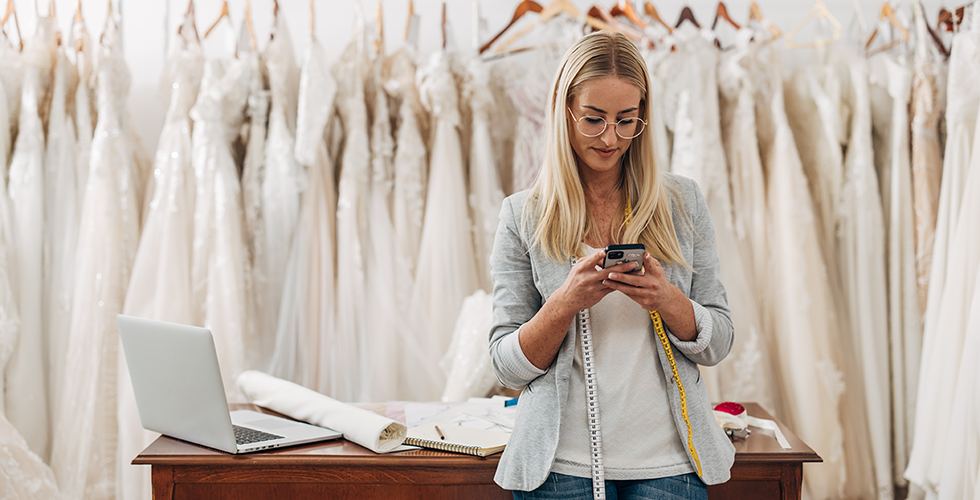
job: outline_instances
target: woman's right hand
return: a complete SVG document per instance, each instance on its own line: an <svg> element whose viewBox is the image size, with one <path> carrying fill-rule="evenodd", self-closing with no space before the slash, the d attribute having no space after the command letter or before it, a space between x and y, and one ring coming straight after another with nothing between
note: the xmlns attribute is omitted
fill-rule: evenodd
<svg viewBox="0 0 980 500"><path fill-rule="evenodd" d="M576 313L593 306L614 290L603 283L608 277L611 272L626 273L635 270L635 264L631 262L624 263L605 269L597 270L603 264L606 254L605 250L601 250L579 260L572 268L564 283L558 290L563 304L571 309Z"/></svg>

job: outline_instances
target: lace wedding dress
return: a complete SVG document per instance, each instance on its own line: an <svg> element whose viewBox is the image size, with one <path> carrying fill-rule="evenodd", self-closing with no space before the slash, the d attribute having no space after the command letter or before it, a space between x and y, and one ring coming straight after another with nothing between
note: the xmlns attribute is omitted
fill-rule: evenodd
<svg viewBox="0 0 980 500"><path fill-rule="evenodd" d="M391 102L392 121L395 125L394 134L396 139L393 163L394 173L394 183L392 199L392 223L394 227L396 247L399 251L395 257L397 266L407 269L414 280L415 266L418 260L425 205L425 192L428 173L428 153L424 137L428 136L426 118L415 83L416 67L411 49L403 48L388 58L385 63L385 75L384 88ZM412 282L405 288L399 288L398 295L402 297L410 297Z"/></svg>
<svg viewBox="0 0 980 500"><path fill-rule="evenodd" d="M950 357L950 353L962 352L963 343L961 324L965 319L965 310L968 303L966 255L958 259L952 253L961 223L960 208L965 198L965 185L975 147L974 136L980 99L980 89L966 83L980 79L980 16L972 16L972 24L963 22L970 28L955 34L950 55L946 113L947 137L926 309L919 383L916 399L914 433L911 456L904 476L928 492L936 493L942 471L942 458L945 452L946 438L954 388L952 383L959 368L959 360Z"/></svg>
<svg viewBox="0 0 980 500"><path fill-rule="evenodd" d="M489 75L484 62L477 58L469 58L466 63L465 69L467 73L462 85L461 97L469 103L471 110L471 130L469 164L469 204L473 222L473 237L477 268L478 283L482 289L490 293L493 287L490 277L490 256L496 231L499 224L499 212L504 197L494 151L494 142L491 133L491 116L494 105L494 99L489 87Z"/></svg>
<svg viewBox="0 0 980 500"><path fill-rule="evenodd" d="M263 58L267 68L271 93L271 104L265 150L265 161L262 177L262 233L264 247L261 261L263 278L256 290L257 318L257 331L262 335L272 335L276 331L291 245L299 214L300 193L304 188L303 173L295 158L295 141L298 71L294 59L291 37L286 24L285 15L276 15L273 38L263 53Z"/></svg>
<svg viewBox="0 0 980 500"><path fill-rule="evenodd" d="M75 109L74 122L76 133L76 178L78 190L76 197L79 213L81 212L89 168L89 159L91 155L91 147L97 119L96 95L93 83L94 58L92 56L92 42L82 19L75 19L72 29L71 39L68 45L77 49L74 55L74 63L78 78L78 84L75 90Z"/></svg>
<svg viewBox="0 0 980 500"><path fill-rule="evenodd" d="M843 484L847 466L843 453L843 434L839 411L840 398L844 388L838 361L835 359L831 335L837 328L836 320L828 314L833 304L824 260L820 250L820 240L814 222L813 204L785 110L778 55L770 45L757 55L767 62L752 73L756 83L757 136L766 182L769 257L770 292L764 304L764 317L773 336L776 377L784 401L785 417L808 443L814 443L825 463L809 469L804 487L811 498L834 498Z"/></svg>
<svg viewBox="0 0 980 500"><path fill-rule="evenodd" d="M335 376L328 395L342 401L354 401L362 394L361 369L364 365L360 350L365 348L360 341L366 327L366 315L370 314L366 292L367 212L371 173L368 119L365 105L364 82L361 70L364 59L360 48L364 46L363 26L358 15L356 35L331 71L338 86L336 99L338 111L345 133L343 148L339 165L340 171L337 212L337 284L337 338L331 349L336 351L337 364L330 369Z"/></svg>
<svg viewBox="0 0 980 500"><path fill-rule="evenodd" d="M415 286L412 295L413 328L426 332L423 347L427 361L421 365L427 372L419 375L416 392L405 396L413 399L430 400L440 397L445 381L443 374L429 370L436 367L448 348L456 320L464 299L480 286L477 276L472 234L472 227L467 206L464 165L459 132L460 117L457 88L450 67L450 62L445 55L436 53L425 67L419 68L418 85L423 104L432 114L433 133L425 215Z"/></svg>
<svg viewBox="0 0 980 500"><path fill-rule="evenodd" d="M24 68L18 133L10 164L8 190L13 209L14 240L17 248L17 271L14 280L21 321L20 335L14 351L5 369L5 402L7 418L23 435L31 449L43 458L48 456L50 443L47 356L43 349L44 341L43 261L44 193L44 173L45 135L42 121L44 114L41 108L51 83L53 51L53 21L41 18L34 36L26 42L23 57Z"/></svg>
<svg viewBox="0 0 980 500"><path fill-rule="evenodd" d="M111 16L99 48L98 89L99 120L95 131L86 195L81 215L75 265L74 288L62 400L54 420L52 467L63 492L73 498L111 498L115 492L117 467L117 376L129 376L118 372L119 338L115 315L121 313L138 244L140 219L135 177L139 175L124 121L130 77L120 45L117 21Z"/></svg>
<svg viewBox="0 0 980 500"><path fill-rule="evenodd" d="M241 129L249 90L247 83L251 75L258 70L254 59L245 58L233 60L210 60L206 62L197 101L189 113L194 122L192 163L195 173L196 192L191 280L196 314L203 317L203 324L213 333L225 389L230 401L242 399L234 379L245 367L244 346L250 337L249 330L253 325L251 299L247 285L248 261L244 236L244 219L241 202L241 189L237 167L230 147Z"/></svg>
<svg viewBox="0 0 980 500"><path fill-rule="evenodd" d="M311 36L303 64L299 86L299 101L295 156L299 164L305 168L308 184L301 201L298 222L288 263L270 372L275 376L289 380L321 392L330 393L335 376L332 372L338 360L333 358L338 353L333 349L335 337L335 241L336 197L332 164L326 146L325 133L328 120L333 111L336 86L328 71L322 46Z"/></svg>
<svg viewBox="0 0 980 500"><path fill-rule="evenodd" d="M774 399L767 382L772 379L765 364L769 357L765 355L766 342L759 315L761 307L746 275L747 268L734 234L730 182L720 124L717 75L718 52L707 38L697 36L689 40L678 41L673 52L663 57L656 69L659 79L666 83L663 99L666 126L674 132L670 171L694 179L702 190L714 222L722 279L727 291L735 328L747 340L735 344L729 356L717 367L703 370L715 398L738 400L752 399L772 403Z"/></svg>
<svg viewBox="0 0 980 500"><path fill-rule="evenodd" d="M946 101L945 87L947 63L930 42L924 18L919 9L915 19L916 39L913 62L911 118L911 162L912 174L915 241L915 261L919 312L924 315L928 296L929 274L932 260L940 195L943 161L940 124Z"/></svg>
<svg viewBox="0 0 980 500"><path fill-rule="evenodd" d="M45 302L43 310L49 373L48 404L53 414L57 414L56 402L59 401L71 314L73 273L78 226L79 204L76 198L81 192L77 187L76 148L76 133L72 118L67 112L68 96L74 94L77 83L76 73L64 52L65 47L58 47L56 51L46 146L44 158L45 201L44 248Z"/></svg>

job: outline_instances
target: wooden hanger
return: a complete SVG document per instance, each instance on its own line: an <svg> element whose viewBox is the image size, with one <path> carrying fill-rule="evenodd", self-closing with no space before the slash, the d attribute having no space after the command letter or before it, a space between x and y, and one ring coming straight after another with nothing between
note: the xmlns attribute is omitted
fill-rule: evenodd
<svg viewBox="0 0 980 500"><path fill-rule="evenodd" d="M8 0L7 3L5 13L0 23L0 28L5 25L12 16L15 28L18 38L19 50L23 50L23 44L22 33L20 29L17 15L14 0ZM4 31L4 35L6 38L6 32Z"/></svg>
<svg viewBox="0 0 980 500"><path fill-rule="evenodd" d="M633 23L641 28L646 28L647 24L643 20L633 6L628 0L621 0L609 10L609 14L614 17L619 16L625 16Z"/></svg>
<svg viewBox="0 0 980 500"><path fill-rule="evenodd" d="M723 2L719 2L716 11L716 15L713 21L711 28L713 30L715 30L720 19L726 21L737 30L741 29L740 25L731 19L727 10L727 8Z"/></svg>
<svg viewBox="0 0 980 500"><path fill-rule="evenodd" d="M231 22L229 11L229 6L227 0L222 0L221 10L219 16L209 28L205 32L204 37L207 38L214 29L215 29L222 19L227 19L230 24Z"/></svg>
<svg viewBox="0 0 980 500"><path fill-rule="evenodd" d="M687 5L682 10L674 28L676 29L680 27L683 23L683 22L687 21L694 25L697 29L701 29L700 25L695 18L691 9Z"/></svg>
<svg viewBox="0 0 980 500"><path fill-rule="evenodd" d="M546 6L545 6L535 23L529 26L506 41L498 47L495 52L499 54L505 52L508 46L525 35L537 26L562 13L566 14L573 18L578 19L580 14L577 8L567 0L554 0ZM585 21L588 25L598 30L617 31L616 29L601 20L590 16L586 16Z"/></svg>
<svg viewBox="0 0 980 500"><path fill-rule="evenodd" d="M447 45L447 33L446 29L447 17L447 9L446 0L443 0L442 7L441 21L442 43L442 49L445 50Z"/></svg>
<svg viewBox="0 0 980 500"><path fill-rule="evenodd" d="M376 12L377 36L374 42L375 54L380 55L382 54L384 45L383 32L383 20L382 3L378 1ZM311 9L312 7L312 0L311 1Z"/></svg>
<svg viewBox="0 0 980 500"><path fill-rule="evenodd" d="M668 24L660 17L658 12L653 4L649 1L647 1L644 6L644 13L649 17L664 27L668 32L668 33L672 33L674 28Z"/></svg>
<svg viewBox="0 0 980 500"><path fill-rule="evenodd" d="M511 20L504 28L479 48L479 53L483 53L520 19L529 12L540 13L542 12L543 8L540 4L532 0L524 0L519 4L515 10ZM410 15L412 14L411 7L411 0L410 1Z"/></svg>
<svg viewBox="0 0 980 500"><path fill-rule="evenodd" d="M645 38L644 34L631 27L625 25L617 20L608 12L596 5L593 5L587 13L587 16L596 19L600 19L611 27L615 31L623 34L635 41L644 39Z"/></svg>
<svg viewBox="0 0 980 500"><path fill-rule="evenodd" d="M842 35L843 28L839 21L833 17L822 0L816 0L812 8L800 23L795 26L786 36L786 47L791 49L802 48L812 48L824 46L840 39ZM816 40L812 42L800 43L795 43L795 37L802 29L806 25L812 20L818 20L823 19L831 23L834 29L833 35L829 38Z"/></svg>
<svg viewBox="0 0 980 500"><path fill-rule="evenodd" d="M409 38L411 29L412 19L415 14L414 9L414 4L413 0L408 0L408 12L406 18L406 25L404 39L407 42Z"/></svg>
<svg viewBox="0 0 980 500"><path fill-rule="evenodd" d="M896 28L903 36L903 40L908 41L909 37L909 33L907 29L898 22L894 15L894 12L888 1L883 2L878 19L880 20L878 21L887 19L890 24ZM878 26L876 25L865 45L865 50L869 49L878 32ZM879 49L882 50L886 50L899 42L894 40L892 43L888 44L886 49Z"/></svg>

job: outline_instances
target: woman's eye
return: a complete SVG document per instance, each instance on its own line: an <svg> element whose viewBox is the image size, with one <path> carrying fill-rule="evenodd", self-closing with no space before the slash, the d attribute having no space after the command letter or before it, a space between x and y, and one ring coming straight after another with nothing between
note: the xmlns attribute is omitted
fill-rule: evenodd
<svg viewBox="0 0 980 500"><path fill-rule="evenodd" d="M584 117L584 119L587 123L595 125L603 123L605 120L601 118L594 117L590 117L586 116L588 117Z"/></svg>
<svg viewBox="0 0 980 500"><path fill-rule="evenodd" d="M634 125L638 122L636 118L625 118L621 120L620 120L619 124L625 126L629 126Z"/></svg>

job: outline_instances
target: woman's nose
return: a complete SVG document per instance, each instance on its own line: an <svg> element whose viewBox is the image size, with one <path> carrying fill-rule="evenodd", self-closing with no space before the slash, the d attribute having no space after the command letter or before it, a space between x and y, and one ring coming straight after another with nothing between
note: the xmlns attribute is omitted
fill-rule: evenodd
<svg viewBox="0 0 980 500"><path fill-rule="evenodd" d="M600 138L605 145L609 146L613 146L617 143L619 138L616 132L617 123L609 123L607 122L605 130L601 134Z"/></svg>

